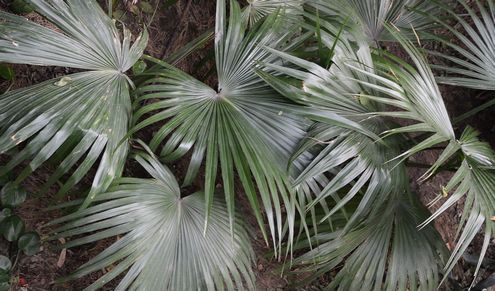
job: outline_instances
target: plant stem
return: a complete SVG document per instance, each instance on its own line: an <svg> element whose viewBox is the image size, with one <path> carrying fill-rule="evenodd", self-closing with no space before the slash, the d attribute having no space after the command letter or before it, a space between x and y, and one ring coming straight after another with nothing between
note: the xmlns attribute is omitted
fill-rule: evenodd
<svg viewBox="0 0 495 291"><path fill-rule="evenodd" d="M483 110L495 104L495 98L490 101L489 101L482 105L460 116L453 119L452 119L451 123L454 124L459 122L477 113L478 112Z"/></svg>
<svg viewBox="0 0 495 291"><path fill-rule="evenodd" d="M433 165L418 163L411 162L407 162L405 163L406 167L410 167L423 168L429 168Z"/></svg>
<svg viewBox="0 0 495 291"><path fill-rule="evenodd" d="M18 260L20 253L21 250L19 249L16 256L15 261L13 264L11 269L10 270L9 274L10 276L15 267L18 261ZM13 245L12 243L11 245Z"/></svg>
<svg viewBox="0 0 495 291"><path fill-rule="evenodd" d="M108 3L108 15L111 19L112 15L113 5L113 0L109 0Z"/></svg>
<svg viewBox="0 0 495 291"><path fill-rule="evenodd" d="M406 167L426 168L431 168L432 166L433 165L418 163L411 162L407 162L405 163ZM454 165L454 167L444 168L445 167L440 167L434 172L451 171L456 171L455 166L457 166L458 165Z"/></svg>

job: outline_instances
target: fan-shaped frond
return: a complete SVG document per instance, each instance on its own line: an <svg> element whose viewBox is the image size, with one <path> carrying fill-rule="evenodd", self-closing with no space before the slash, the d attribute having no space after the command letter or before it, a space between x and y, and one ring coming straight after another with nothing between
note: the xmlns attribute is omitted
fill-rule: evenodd
<svg viewBox="0 0 495 291"><path fill-rule="evenodd" d="M443 267L448 256L449 252L442 238L433 226L418 231L417 224L427 218L430 213L422 205L415 200L411 201L407 195L393 195L386 203L379 207L378 211L379 215L367 219L349 232L344 234L342 230L333 231L319 227L318 233L312 239L315 249L295 259L292 263L309 265L305 271L317 271L308 280L313 279L342 263L345 265L325 290L401 290L437 290L439 280L438 275L438 266ZM297 245L303 247L305 244Z"/></svg>
<svg viewBox="0 0 495 291"><path fill-rule="evenodd" d="M391 134L409 132L431 132L430 136L424 140L419 142L412 148L401 155L406 157L421 150L445 141L455 140L454 131L444 103L442 97L426 59L403 34L388 26L390 31L404 47L414 63L414 67L387 52L376 50L385 56L374 54L374 66L382 69L384 73L377 74L369 73L354 65L354 69L374 79L374 83L366 83L360 80L358 81L363 85L371 86L376 90L387 94L387 97L367 96L370 100L394 106L404 111L379 112L380 115L417 120L417 124L392 129L386 132Z"/></svg>
<svg viewBox="0 0 495 291"><path fill-rule="evenodd" d="M379 108L384 109L384 105L367 99L368 94L381 95L373 86L364 86L356 79L373 82L369 76L349 67L351 63L372 74L373 70L372 58L367 43L363 41L355 52L351 44L343 36L335 49L335 54L332 60L333 64L328 71L316 64L267 48L271 52L299 66L307 72L276 65L263 63L269 68L276 69L289 76L298 79L301 83L292 85L261 71L257 71L271 85L292 100L307 105L302 115L318 121L300 143L294 152L291 162L296 161L307 151L316 152L311 162L306 164L304 168L297 172L293 182L296 187L306 187L300 184L317 180L323 189L312 187L316 195L315 199L308 195L307 209L311 210L316 204L321 203L324 208L328 207L326 199L332 197L335 203L318 222L323 222L342 208L345 213L345 205L357 195L362 198L359 208L350 219L346 229L350 229L378 203L382 203L391 193L402 193L407 188L408 182L404 166L395 167L387 162L401 153L401 145L405 142L399 138L385 139L379 141L378 134L390 129L390 123L372 113ZM329 182L320 178L325 172L333 175ZM329 39L324 31L322 37L324 42ZM341 119L327 118L334 115L341 116ZM314 112L317 112L322 117L318 119ZM325 43L327 47L333 43Z"/></svg>
<svg viewBox="0 0 495 291"><path fill-rule="evenodd" d="M116 290L243 290L243 279L247 284L249 290L254 290L254 275L251 268L254 260L254 254L242 218L237 215L234 219L235 230L232 237L230 227L228 210L223 197L217 196L213 199L209 216L210 227L205 234L204 221L206 217L204 193L200 192L181 198L179 186L170 170L148 155L138 154L134 157L155 179L117 178L109 189L95 198L96 205L54 221L50 224L69 222L55 230L58 234L51 237L53 239L87 233L85 237L72 241L56 248L68 248L119 234L124 234L122 238L60 282L64 282L97 271L122 259L118 265L84 290L96 290L125 270L129 269ZM80 200L69 204L73 206L84 202Z"/></svg>
<svg viewBox="0 0 495 291"><path fill-rule="evenodd" d="M307 1L305 0L292 0L288 1L280 0L249 0L247 6L243 8L242 12L242 16L243 21L248 21L250 28L258 21L262 18L272 13L277 9L284 9L285 13L288 17L285 21L290 21L294 23L302 21L302 16L303 9L302 5Z"/></svg>
<svg viewBox="0 0 495 291"><path fill-rule="evenodd" d="M283 50L289 50L303 42L305 37L289 41L297 30L297 25L286 30L283 11L278 9L263 21L259 21L245 34L247 24L242 22L239 5L232 1L228 30L225 23L225 1L218 1L216 31L215 53L218 78L218 90L213 89L190 76L164 63L158 78L150 79L133 93L137 96L136 103L149 98L161 98L162 101L146 106L137 111L132 122L135 122L144 114L153 110L161 109L162 111L137 125L132 132L160 120L171 118L156 134L150 144L151 150L156 150L162 141L168 137L160 153L160 162L168 162L179 158L192 148L192 158L183 184L187 185L195 178L205 156L206 158L206 182L205 189L207 212L211 205L218 164L220 165L227 203L232 217L234 192L233 185L235 167L263 231L264 225L252 177L254 177L264 205L275 246L279 245L282 237L283 221L281 207L285 204L291 233L296 209L293 190L288 182L285 171L291 152L299 138L304 135L308 125L304 119L286 111L291 102L276 92L253 72L254 60L274 60L275 58L261 48L264 44Z"/></svg>
<svg viewBox="0 0 495 291"><path fill-rule="evenodd" d="M390 162L403 154L409 143L400 135L386 135L378 143L372 136L386 132L428 131L441 137L443 141L451 139L454 134L440 94L425 60L402 35L400 39L410 53L418 69L390 56L394 61L372 53L364 38L354 34L355 43L350 43L344 35L338 40L329 71L313 63L270 48L265 48L301 69L266 63L262 64L299 81L290 83L287 78L274 76L258 71L265 80L287 97L306 106L306 117L310 118L313 111L337 114L349 120L347 124L325 123L323 119L316 123L295 151L292 160L296 160L301 153L308 151L317 154L293 182L297 185L325 173L330 177L328 182L314 192L314 197L306 195L306 209L312 213L311 222L307 221L308 227L313 226L314 235L310 240L312 244L298 243L296 247L313 246L313 250L291 263L317 263L309 270L318 270L308 281L335 267L346 259L346 265L327 289L352 290L381 290L385 278L385 289L414 290L419 283L421 290L435 290L438 285L437 261L443 266L448 256L445 244L432 225L426 233L417 233L416 226L427 218L428 212L413 199L409 189L409 179L403 162ZM410 118L420 121L417 126L402 127L387 119L387 116ZM331 48L335 41L322 30L322 41L326 47ZM393 105L405 110L397 112L385 111L387 105ZM428 246L425 254L417 255L423 244ZM426 146L421 143L413 151ZM391 245L390 264L387 259ZM325 27L332 24L328 22L322 22Z"/></svg>
<svg viewBox="0 0 495 291"><path fill-rule="evenodd" d="M462 4L469 14L473 24L471 25L461 16L451 12L451 14L465 30L468 37L453 27L438 19L431 15L424 15L440 23L451 31L463 44L465 48L437 37L437 39L458 52L463 58L459 58L442 54L438 52L428 51L427 52L444 58L457 64L458 66L452 67L432 65L432 67L441 69L453 73L462 75L465 77L437 77L437 82L448 84L461 86L478 89L495 90L494 82L495 78L495 54L493 50L495 43L494 35L495 27L495 4L492 0L488 0L489 8L489 12L480 1L476 1L481 17L477 16L472 7L471 9L465 1L457 1ZM446 11L449 7L438 5Z"/></svg>
<svg viewBox="0 0 495 291"><path fill-rule="evenodd" d="M57 0L52 1L32 0L38 12L58 27L63 33L57 32L30 22L24 18L1 12L0 17L4 21L0 23L0 61L8 62L71 67L92 70L87 72L75 74L5 94L0 96L0 154L19 143L27 141L27 145L7 166L2 168L2 172L8 171L21 162L35 155L30 164L16 181L18 183L53 155L62 163L40 194L55 182L86 154L84 160L60 192L58 197L64 194L78 182L101 155L101 159L88 200L82 205L86 207L94 196L108 187L114 177L121 174L128 148L127 143L118 148L118 144L127 132L131 114L131 103L129 95L129 80L123 73L131 67L139 58L146 45L148 36L146 31L136 39L131 47L131 33L125 28L123 32L124 40L120 40L119 34L112 20L106 16L97 3L93 1Z"/></svg>
<svg viewBox="0 0 495 291"><path fill-rule="evenodd" d="M463 216L459 225L458 234L462 228L462 233L450 259L446 267L446 273L451 271L483 224L485 224L485 238L477 270L481 267L481 262L487 249L493 233L495 233L494 215L495 211L495 198L493 194L495 190L495 153L487 143L481 142L477 139L478 132L468 126L458 141L451 141L449 147L461 152L464 158L461 165L453 177L444 188L445 193L440 193L439 197L436 201L447 195L450 191L454 190L450 197L429 219L425 221L422 225L426 225L465 195L466 199ZM445 150L442 156L451 157L451 153Z"/></svg>
<svg viewBox="0 0 495 291"><path fill-rule="evenodd" d="M410 29L413 28L418 31L427 31L439 27L438 23L425 16L413 12L412 8L437 17L445 12L430 1L418 0L377 0L373 1L353 0L339 0L335 1L325 0L311 0L307 3L314 8L322 11L323 18L339 19L342 24L346 17L351 14L354 22L364 31L368 38L369 43L375 44L382 41L397 41L383 24L389 24L400 28L403 33L411 40L416 40L415 33ZM444 0L441 2L449 2Z"/></svg>
<svg viewBox="0 0 495 291"><path fill-rule="evenodd" d="M391 29L391 33L395 35L407 51L415 64L414 68L390 55L401 67L397 66L390 60L377 56L380 63L374 63L384 69L389 68L392 75L385 79L375 78L387 87L376 88L383 91L390 89L390 96L396 99L390 104L406 110L382 114L391 116L415 119L421 123L388 131L390 133L424 131L431 133L428 137L401 155L406 156L442 142L447 142L447 146L429 170L424 174L425 178L434 173L441 165L454 158L460 154L461 164L454 176L436 200L436 202L456 187L454 193L435 213L421 225L426 225L458 200L462 195L467 195L462 221L459 227L459 232L464 227L457 246L447 264L445 273L449 273L461 256L463 252L484 223L486 224L485 237L481 258L483 258L494 229L492 220L495 210L494 206L495 174L494 170L495 156L493 151L486 143L482 143L475 137L479 134L470 127L466 128L462 136L457 140L437 86L424 56L408 41L400 34ZM379 101L380 99L369 97L373 100ZM392 80L396 80L399 87Z"/></svg>
<svg viewBox="0 0 495 291"><path fill-rule="evenodd" d="M112 70L122 73L129 69L139 58L147 43L147 36L146 31L143 38L137 38L134 45L130 48L131 36L128 30L124 29L124 40L120 40L119 33L112 19L106 16L99 5L94 1L57 0L48 2L37 0L32 0L32 4L39 13L60 29L63 33L52 30L31 22L24 18L3 12L0 14L0 18L4 20L1 24L0 59L6 62L53 66L61 66L93 70Z"/></svg>

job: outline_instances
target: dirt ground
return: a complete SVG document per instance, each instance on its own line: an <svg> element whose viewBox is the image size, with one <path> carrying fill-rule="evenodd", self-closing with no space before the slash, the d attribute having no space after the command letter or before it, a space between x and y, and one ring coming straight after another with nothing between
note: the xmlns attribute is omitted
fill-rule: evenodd
<svg viewBox="0 0 495 291"><path fill-rule="evenodd" d="M104 274L106 270L101 271L59 286L55 285L54 280L66 276L114 242L118 238L112 238L97 243L55 252L47 251L51 246L60 245L60 241L43 242L40 252L30 257L21 255L12 275L26 280L26 288L14 282L11 290L31 290L80 291ZM214 26L216 0L203 0L198 4L191 0L181 0L171 8L157 15L149 26L150 40L145 53L157 58L162 58L169 55L209 29ZM301 277L293 278L272 273L281 263L262 257L268 250L260 231L256 231L256 237L252 241L258 261L254 269L256 275L258 290L288 290L289 282L300 281ZM493 96L486 92L449 86L440 86L451 117L456 117L480 105ZM16 212L26 223L26 232L35 230L41 233L48 233L51 228L43 228L43 225L64 214L58 211L45 211L47 202L30 197ZM17 65L13 69L17 73L13 89L24 87L72 72L69 68L60 68ZM418 184L417 179L424 173L425 169L411 168L410 173L413 191L417 192L422 202L426 204L438 195L440 189L439 185L446 185L452 174L442 173L424 184ZM490 143L495 148L495 108L488 108L477 115L468 119L457 125L455 134L460 135L466 124L471 125L482 132L481 139ZM451 250L456 244L455 235L463 207L462 200L440 216L434 223ZM44 165L21 183L30 193L36 193L47 180L54 170L54 166ZM145 13L141 15L142 19L128 11L126 25L135 35L142 28L141 22L148 23L152 17ZM465 287L472 279L473 267L460 263L456 271L456 279ZM177 65L179 69L191 74L195 65L207 52L203 50ZM187 169L188 162L187 157L168 165L177 177L182 178ZM418 154L414 158L418 163L433 164L440 152L430 151ZM258 225L250 210L249 203L244 195L237 195L239 205L253 225ZM330 275L325 275L310 285L301 287L296 290L322 290L327 282L331 280ZM476 255L481 251L482 236L476 238L468 251ZM135 164L128 163L124 174L139 176L140 171ZM0 255L9 256L11 246L1 238L0 243ZM428 48L447 53L454 53L434 43L424 45ZM408 59L403 51L394 44L389 49L403 59ZM139 137L146 141L155 129L151 127L139 133ZM118 278L104 286L101 290L114 290L120 280ZM185 191L193 191L201 189L204 181L198 180ZM46 21L32 12L27 18L45 25ZM0 0L0 10L9 11L8 7L12 0ZM495 259L495 248L490 246L487 257ZM54 195L58 190L55 185L47 194L46 199ZM15 174L19 174L28 163L24 163L15 169ZM10 157L0 155L0 164L5 163ZM207 72L207 67L199 72L199 78ZM0 89L4 89L9 85L8 81L0 85ZM105 10L108 1L99 1ZM90 184L91 173L83 183ZM440 203L431 208L432 212L440 207ZM431 63L444 61L432 58ZM240 192L243 187L236 187Z"/></svg>

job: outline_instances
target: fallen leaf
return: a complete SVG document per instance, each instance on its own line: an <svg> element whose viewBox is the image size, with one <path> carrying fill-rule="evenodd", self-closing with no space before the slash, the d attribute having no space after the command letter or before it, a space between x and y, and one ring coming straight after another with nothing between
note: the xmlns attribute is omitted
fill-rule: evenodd
<svg viewBox="0 0 495 291"><path fill-rule="evenodd" d="M57 267L62 267L65 261L66 257L67 249L63 248L61 252L59 258L58 262L57 263ZM59 240L63 245L66 242L64 238L59 238Z"/></svg>
<svg viewBox="0 0 495 291"><path fill-rule="evenodd" d="M60 254L59 259L57 263L57 267L62 267L64 263L66 258L66 254L67 250L66 249L62 249L61 253Z"/></svg>
<svg viewBox="0 0 495 291"><path fill-rule="evenodd" d="M114 266L116 265L112 264L106 267L106 271L110 271L114 268L116 267Z"/></svg>
<svg viewBox="0 0 495 291"><path fill-rule="evenodd" d="M58 81L53 84L60 87L61 87L66 85L73 80L69 77L64 77L62 78Z"/></svg>

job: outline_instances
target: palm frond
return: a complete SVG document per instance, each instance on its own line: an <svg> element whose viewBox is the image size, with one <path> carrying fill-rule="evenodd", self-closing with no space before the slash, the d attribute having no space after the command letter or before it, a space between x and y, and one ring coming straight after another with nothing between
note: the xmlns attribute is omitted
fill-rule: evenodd
<svg viewBox="0 0 495 291"><path fill-rule="evenodd" d="M264 45L276 47L282 50L289 50L299 45L304 41L304 37L288 42L299 27L285 28L285 17L279 8L264 20L258 22L244 35L247 23L242 23L239 5L235 2L231 2L230 18L228 30L225 21L225 1L218 1L216 31L215 50L218 79L218 90L214 90L192 77L165 63L157 78L150 79L133 92L137 97L136 104L143 100L151 98L162 98L162 101L141 108L134 116L133 124L144 114L153 110L163 110L135 126L131 132L163 119L171 118L156 134L149 145L153 151L169 136L160 153L160 161L165 163L181 157L192 148L192 158L182 185L188 185L196 176L206 155L206 183L205 188L207 215L211 206L216 177L218 161L220 163L227 204L230 210L229 215L233 217L234 190L233 185L235 167L266 238L262 216L252 177L254 177L265 208L275 248L279 248L282 237L283 221L281 207L285 205L289 223L293 225L296 208L294 196L285 172L290 155L300 136L303 136L308 125L304 119L286 112L291 102L275 91L253 72L254 60L272 60L276 59L260 47Z"/></svg>
<svg viewBox="0 0 495 291"><path fill-rule="evenodd" d="M421 290L435 290L438 285L437 261L443 268L449 255L442 238L430 224L427 233L417 233L416 226L428 217L428 213L412 196L409 189L409 179L403 162L390 162L398 157L405 156L433 144L455 139L448 115L433 76L424 58L402 34L396 36L410 54L417 69L389 55L383 56L372 54L364 37L354 34L355 43L351 43L344 35L338 40L329 70L310 62L270 48L266 49L301 69L266 63L262 64L299 81L290 83L285 77L271 76L260 71L260 75L277 90L292 100L305 105L308 119L313 110L324 111L342 116L356 123L360 127L352 127L318 121L308 133L308 139L301 142L290 161L296 160L299 154L309 151L317 152L312 160L294 181L296 185L326 172L332 178L315 191L315 197L305 196L306 202L300 202L313 215L306 224L313 227L314 236L310 238L311 243L296 243L295 248L313 246L313 250L291 263L316 264L308 269L318 271L304 283L330 270L346 260L345 267L326 289L353 290L389 289L394 290L415 290L419 284ZM386 134L378 144L371 136L383 133L409 132L410 131L430 131L433 137L402 153L409 145L401 135ZM387 116L408 118L420 121L416 125L402 127L387 120ZM328 48L332 47L335 41L323 31L321 39ZM385 111L387 105L393 105L404 110L397 112ZM424 245L428 245L427 251L419 257L417 253ZM446 161L442 156L437 163ZM331 22L321 22L327 27ZM397 34L391 29L392 36Z"/></svg>
<svg viewBox="0 0 495 291"><path fill-rule="evenodd" d="M58 199L73 187L84 175L101 155L101 160L89 196L83 207L87 206L95 195L108 187L114 177L120 176L128 149L127 143L118 148L118 144L127 132L131 114L131 105L129 89L132 85L124 74L140 57L148 39L147 31L137 37L132 46L130 32L124 28L122 42L114 22L105 15L97 3L93 1L57 0L48 2L39 0L33 0L32 3L43 16L57 26L63 33L57 32L30 22L24 18L1 12L0 17L4 21L0 23L0 61L8 62L71 67L91 70L83 73L74 74L8 93L0 96L0 154L18 144L27 141L27 145L7 166L2 168L2 172L8 171L30 156L36 155L30 164L16 180L16 184L53 155L62 162L50 180L41 191L40 195L53 184L87 153L84 160L58 194Z"/></svg>
<svg viewBox="0 0 495 291"><path fill-rule="evenodd" d="M133 65L138 59L147 42L147 37L138 38L134 46L130 48L131 36L129 30L124 30L124 40L120 40L119 33L112 19L106 16L99 5L94 1L64 1L58 0L49 2L34 0L32 4L36 7L37 11L60 29L65 35L31 22L21 17L2 12L0 17L7 22L2 22L2 35L0 59L13 63L22 63L52 66L64 66L92 70L114 70L123 73ZM35 56L32 51L38 51Z"/></svg>
<svg viewBox="0 0 495 291"><path fill-rule="evenodd" d="M375 50L385 56L373 54L374 64L377 68L381 68L385 73L373 74L356 67L354 69L373 78L375 83L358 82L372 87L376 90L388 94L386 98L367 96L371 100L400 108L405 111L379 112L378 115L412 119L419 123L399 128L395 128L385 132L391 134L423 131L432 133L428 138L420 142L397 158L402 157L406 158L416 152L445 141L455 140L455 135L443 100L433 75L424 55L420 53L406 37L395 29L387 26L391 32L406 50L414 63L414 67L384 51Z"/></svg>
<svg viewBox="0 0 495 291"><path fill-rule="evenodd" d="M352 70L351 63L372 75L374 70L369 47L362 37L357 52L346 38L342 37L335 49L335 54L332 59L333 64L329 70L308 61L268 48L267 50L300 67L308 72L273 64L263 63L266 67L277 70L301 82L294 85L285 82L280 77L272 76L259 70L258 73L269 83L287 97L305 105L300 114L317 122L296 148L290 161L296 161L309 151L313 153L313 159L300 170L295 172L293 183L296 187L308 188L301 184L318 181L322 189L313 186L311 190L315 191L316 197L307 196L303 203L309 211L319 203L324 209L329 207L327 199L331 197L334 201L332 209L328 209L326 215L319 218L319 223L323 222L340 210L346 212L345 205L356 197L361 197L361 203L350 219L344 230L351 229L366 215L384 201L389 195L401 193L407 189L408 181L404 165L396 167L387 162L401 153L401 145L405 141L397 137L381 139L377 135L389 129L391 124L374 113L378 108L385 109L384 105L373 101L364 102L370 93L378 97L381 93L372 86L365 86L355 80L363 80L371 85L374 81L368 75L356 70ZM331 38L323 31L322 39L327 47L333 45ZM333 177L328 181L321 176L329 172ZM341 119L329 118L334 115L341 116ZM318 113L322 118L316 118ZM351 190L345 191L346 186Z"/></svg>
<svg viewBox="0 0 495 291"><path fill-rule="evenodd" d="M212 201L209 222L210 226L208 232L204 233L204 221L206 217L204 192L198 192L182 198L180 188L173 174L155 158L138 152L134 157L153 177L153 179L117 178L105 193L99 195L94 199L98 204L52 222L51 224L70 222L55 230L56 234L49 239L54 239L88 233L85 237L71 241L56 248L68 248L120 234L125 234L121 239L67 277L58 281L63 282L77 278L99 270L122 259L118 265L84 290L96 290L128 268L127 273L115 290L244 290L243 279L249 290L254 290L254 275L251 268L254 261L254 253L241 216L237 214L234 219L235 230L232 237L231 233L227 206L223 197L216 195ZM71 206L82 204L83 200L70 203Z"/></svg>
<svg viewBox="0 0 495 291"><path fill-rule="evenodd" d="M311 238L315 248L294 260L292 264L304 264L309 265L303 271L316 271L311 277L300 283L303 284L312 279L343 263L343 267L325 290L437 290L439 282L438 267L443 267L449 255L448 250L440 235L433 226L418 231L417 224L427 218L429 214L428 210L416 200L410 200L407 195L393 195L378 210L379 215L366 219L348 233L338 230L325 229L319 226L318 234ZM304 243L296 246L303 247Z"/></svg>
<svg viewBox="0 0 495 291"><path fill-rule="evenodd" d="M449 199L429 218L421 225L425 226L457 201L466 194L466 200L462 218L458 230L458 234L463 230L455 249L445 268L447 273L451 271L483 224L485 224L485 237L479 262L475 272L477 272L481 266L481 261L485 254L492 236L495 231L494 217L495 209L495 199L493 195L495 188L495 153L487 143L481 142L477 139L478 132L468 126L458 141L451 141L450 146L462 152L464 159L461 165L453 177L445 187L446 194L455 189ZM442 155L446 155L447 149ZM445 193L438 196L445 196Z"/></svg>
<svg viewBox="0 0 495 291"><path fill-rule="evenodd" d="M494 82L495 76L495 54L493 51L495 26L494 21L495 5L493 0L488 0L489 8L489 12L480 1L476 1L481 17L476 14L464 1L457 1L464 6L473 22L472 26L461 16L451 12L451 14L465 30L468 37L464 35L455 28L438 19L431 15L424 15L438 22L451 31L463 44L465 48L440 38L436 39L441 41L446 45L452 48L462 55L463 59L452 56L448 56L435 51L426 51L430 54L442 57L457 64L459 66L453 67L434 65L431 67L445 70L451 73L462 75L464 77L437 77L437 81L441 83L478 89L491 90L495 90ZM437 4L445 10L450 8Z"/></svg>
<svg viewBox="0 0 495 291"><path fill-rule="evenodd" d="M303 9L302 5L307 1L305 0L292 0L288 1L280 0L249 0L247 6L243 8L241 17L244 21L248 21L250 28L258 21L262 18L274 12L275 10L280 8L285 10L285 15L289 16L285 21L291 21L298 22L302 21L302 17L296 17L302 15Z"/></svg>
<svg viewBox="0 0 495 291"><path fill-rule="evenodd" d="M428 31L439 27L438 23L423 15L418 14L412 11L412 8L437 17L445 12L430 1L420 0L382 0L372 1L350 0L326 1L328 0L311 0L307 3L314 8L322 11L325 18L340 19L341 24L350 13L354 21L364 32L367 35L369 44L376 44L379 42L392 42L397 41L383 24L389 24L400 28L407 38L413 40L417 39L411 27L418 31ZM444 0L441 2L449 2Z"/></svg>
<svg viewBox="0 0 495 291"><path fill-rule="evenodd" d="M447 142L447 146L429 170L424 174L423 178L427 178L437 170L440 166L461 152L462 164L436 200L436 202L456 187L454 194L429 218L421 226L425 226L441 213L454 204L462 195L467 195L462 219L458 232L464 227L455 250L445 267L445 275L450 272L484 222L486 224L485 237L481 258L484 256L494 229L494 225L492 220L494 211L493 207L494 203L493 192L495 188L495 154L488 144L480 142L476 137L478 133L471 127L467 127L461 137L457 140L440 94L432 73L426 62L426 58L401 34L391 29L390 31L394 34L409 54L415 64L414 68L392 56L387 54L391 58L403 67L397 66L391 61L377 55L376 65L391 71L392 76L382 80L377 76L376 80L391 89L390 96L399 101L388 103L406 110L382 114L391 116L411 118L420 122L417 124L387 131L391 133L422 131L431 132L430 136L402 154L401 156L408 156L418 151L442 142ZM400 87L393 84L394 79ZM480 260L477 270L482 265ZM380 100L373 97L369 98L373 100Z"/></svg>

